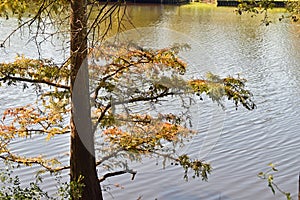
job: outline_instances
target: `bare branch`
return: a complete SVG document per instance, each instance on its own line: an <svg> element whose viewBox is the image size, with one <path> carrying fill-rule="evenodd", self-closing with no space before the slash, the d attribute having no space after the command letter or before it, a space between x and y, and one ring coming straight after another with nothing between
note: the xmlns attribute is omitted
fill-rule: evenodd
<svg viewBox="0 0 300 200"><path fill-rule="evenodd" d="M98 166L107 160L108 160L113 157L115 157L118 153L122 151L124 149L118 149L118 150L106 156L102 157L102 159L96 162L96 166Z"/></svg>
<svg viewBox="0 0 300 200"><path fill-rule="evenodd" d="M0 45L0 47L4 47L5 44L12 36L13 35L19 30L23 27L28 24L28 26L30 26L37 20L39 21L38 25L38 29L39 27L41 15L43 12L45 10L54 3L56 2L54 1L50 2L46 7L45 5L46 1L44 0L42 4L37 12L37 14L33 17L21 24L15 29L11 32L10 33L2 42Z"/></svg>
<svg viewBox="0 0 300 200"><path fill-rule="evenodd" d="M132 175L131 181L132 179L133 181L137 172L132 170L123 170L121 171L111 172L104 175L100 178L99 177L99 182L103 182L105 180L110 177L121 175L127 173L133 174Z"/></svg>

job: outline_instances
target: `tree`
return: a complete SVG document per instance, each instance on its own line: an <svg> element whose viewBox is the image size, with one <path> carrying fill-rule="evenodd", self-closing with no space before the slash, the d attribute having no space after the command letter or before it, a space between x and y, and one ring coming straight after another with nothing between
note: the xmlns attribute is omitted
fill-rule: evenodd
<svg viewBox="0 0 300 200"><path fill-rule="evenodd" d="M187 64L178 57L179 51L189 47L185 45L176 45L163 49L145 49L135 44L128 44L107 43L96 49L97 37L101 39L114 24L113 18L117 20L116 27L120 28L122 19L125 15L120 2L110 5L106 3L101 5L98 1L74 0L68 1L42 0L36 1L16 0L14 1L1 1L1 11L7 19L12 14L18 15L21 24L16 30L27 25L32 27L36 25L34 40L39 44L38 36L43 36L45 40L54 35L59 33L65 23L66 19L70 19L70 57L62 65L43 58L33 59L18 57L13 63L0 63L0 82L10 85L21 83L24 88L28 87L25 83L32 83L39 94L40 104L8 109L4 112L1 122L0 129L1 147L0 151L2 159L27 165L39 164L52 173L66 169L70 169L70 182L78 182L82 187L82 193L78 195L71 192L73 199L102 199L100 183L112 176L130 173L134 176L136 172L129 168L128 163L120 159L138 160L143 156L159 156L166 160L170 160L184 169L184 178L187 179L191 169L194 173L193 177L200 177L206 181L211 170L211 165L201 160L193 160L187 155L176 155L174 149L195 133L186 126L186 116L175 113L168 113L150 112L146 114L134 109L129 105L140 104L154 106L163 100L177 99L181 102L194 102L195 95L201 96L205 94L220 105L225 97L234 102L236 106L240 104L250 110L256 108L251 99L251 93L245 87L245 80L239 77L235 78L231 77L221 78L209 72L206 79L186 80L183 76L186 70ZM60 166L57 159L45 159L41 157L28 158L13 154L8 145L15 138L26 138L32 134L45 134L49 138L59 134L71 133L71 144L70 166ZM99 132L101 136L101 157L96 159L94 139L94 134ZM99 178L96 169L99 165L113 170L115 166L123 167L120 171L111 171ZM27 21L21 21L31 4L36 4L36 10L30 10L34 15ZM46 31L49 22L57 26L57 31L46 36ZM103 60L105 64L87 62L90 55ZM99 24L104 24L108 22L106 27L97 35ZM89 74L88 67L93 77L98 78L89 83ZM0 46L4 47L11 35L9 35ZM90 24L87 18L95 14ZM90 88L92 88L93 96L90 100ZM69 118L70 124L64 122ZM70 7L70 11L65 10Z"/></svg>
<svg viewBox="0 0 300 200"><path fill-rule="evenodd" d="M276 7L276 4L271 0L264 0L260 1L241 1L238 5L236 11L237 14L241 15L244 13L249 13L253 16L260 15L264 15L262 22L267 26L272 22L269 18L269 11L275 7ZM294 1L289 1L285 2L285 7L288 13L287 15L283 15L279 18L279 22L280 21L286 18L291 20L292 22L296 22L299 20L300 8L300 1L296 0Z"/></svg>
<svg viewBox="0 0 300 200"><path fill-rule="evenodd" d="M71 0L71 15L70 20L71 40L70 38L71 46L71 51L70 68L71 72L70 77L71 82L70 86L71 102L71 122L70 126L71 130L71 155L70 159L71 173L71 180L78 180L80 176L84 177L83 182L86 187L84 189L82 195L84 199L102 199L102 195L97 176L96 163L94 153L94 136L92 130L92 125L90 109L89 92L89 86L87 58L87 2L86 0ZM77 92L74 94L75 80L80 81L77 85ZM79 136L79 131L83 132L83 137ZM89 143L83 143L83 138ZM75 120L80 123L75 124Z"/></svg>
<svg viewBox="0 0 300 200"><path fill-rule="evenodd" d="M274 179L274 174L273 176L272 172L277 172L278 170L273 163L269 163L268 165L270 168L269 170L265 172L261 172L257 175L260 179L265 180L267 180L268 184L268 186L271 190L274 195L276 190L286 197L287 200L291 200L291 194L288 192L283 191L275 182Z"/></svg>

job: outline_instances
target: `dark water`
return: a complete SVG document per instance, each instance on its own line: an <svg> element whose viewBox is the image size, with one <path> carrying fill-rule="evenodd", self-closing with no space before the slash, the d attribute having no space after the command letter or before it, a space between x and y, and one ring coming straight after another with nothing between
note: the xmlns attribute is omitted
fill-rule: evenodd
<svg viewBox="0 0 300 200"><path fill-rule="evenodd" d="M292 193L295 200L297 195L300 160L299 136L300 124L299 120L300 112L299 104L300 100L300 25L287 22L276 22L283 10L272 12L270 17L275 21L269 27L261 25L261 17L252 18L247 15L239 16L235 15L232 8L218 8L206 6L168 6L142 5L142 6L128 6L128 13L136 27L144 27L138 32L130 32L126 35L143 42L146 46L157 47L179 42L189 43L192 47L191 52L182 55L187 59L190 65L189 76L204 76L205 71L211 71L220 75L240 75L248 80L248 86L254 94L254 99L257 105L257 109L250 112L240 107L236 112L231 102L226 103L225 111L208 101L200 105L195 105L192 116L195 126L200 132L187 146L179 151L190 153L195 157L211 162L214 169L208 182L190 179L188 183L183 180L183 170L169 165L163 170L160 161L146 159L132 167L139 171L134 181L127 175L110 179L103 184L109 185L117 183L123 185L124 189L112 187L111 193L105 193L106 199L136 199L140 196L144 199L161 199L165 200L182 199L194 200L199 199L215 200L220 199L228 200L275 199L285 199L278 193L275 197L267 186L266 182L256 177L257 173L268 169L267 164L271 162L278 164L279 172L275 174L275 179L284 190ZM49 156L68 151L68 136L61 136L44 146L44 138L35 138L27 145L16 142L17 151L26 154L36 153L35 149L44 152L51 152ZM14 105L20 105L25 101L31 102L35 95L25 94L2 86L0 97L1 110ZM28 44L24 47L25 42L10 41L12 46L1 52L1 61L7 58L12 59L17 51L22 51L25 55L34 56L34 45ZM49 178L44 185L51 191L55 191L55 182ZM1 32L9 31L9 25L1 20ZM60 54L53 49L46 51L52 58ZM20 170L24 177L30 178L32 173L27 170ZM165 110L175 109L171 103ZM63 159L67 163L67 157ZM143 40L137 37L142 36Z"/></svg>

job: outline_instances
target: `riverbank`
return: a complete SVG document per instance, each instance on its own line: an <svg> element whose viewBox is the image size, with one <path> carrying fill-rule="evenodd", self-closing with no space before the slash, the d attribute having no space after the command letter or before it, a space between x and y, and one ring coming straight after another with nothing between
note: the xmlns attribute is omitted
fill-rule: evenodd
<svg viewBox="0 0 300 200"><path fill-rule="evenodd" d="M150 4L171 4L178 5L190 3L190 0L128 0L125 2L134 3L141 3L145 4L143 3ZM110 0L110 2L117 2L117 0ZM101 0L99 1L101 2L105 2L107 1Z"/></svg>
<svg viewBox="0 0 300 200"><path fill-rule="evenodd" d="M214 4L217 6L236 7L242 2L238 0L130 0L125 2L132 4L138 3L136 4L162 4L181 5L185 5L198 3L210 4ZM274 7L282 8L286 6L286 0L276 0L272 2L274 5ZM111 2L116 2L116 0L112 0ZM257 3L260 1L254 1ZM246 2L248 1L244 1L244 3Z"/></svg>

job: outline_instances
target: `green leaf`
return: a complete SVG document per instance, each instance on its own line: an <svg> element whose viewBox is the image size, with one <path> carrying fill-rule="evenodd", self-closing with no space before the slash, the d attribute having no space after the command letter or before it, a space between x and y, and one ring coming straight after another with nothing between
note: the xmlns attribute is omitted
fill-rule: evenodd
<svg viewBox="0 0 300 200"><path fill-rule="evenodd" d="M259 177L264 178L265 174L263 172L259 172L258 175Z"/></svg>
<svg viewBox="0 0 300 200"><path fill-rule="evenodd" d="M286 193L285 195L286 195L287 200L291 200L291 196L290 193Z"/></svg>
<svg viewBox="0 0 300 200"><path fill-rule="evenodd" d="M275 164L271 163L270 163L267 165L271 167L273 171L279 171L275 168Z"/></svg>

